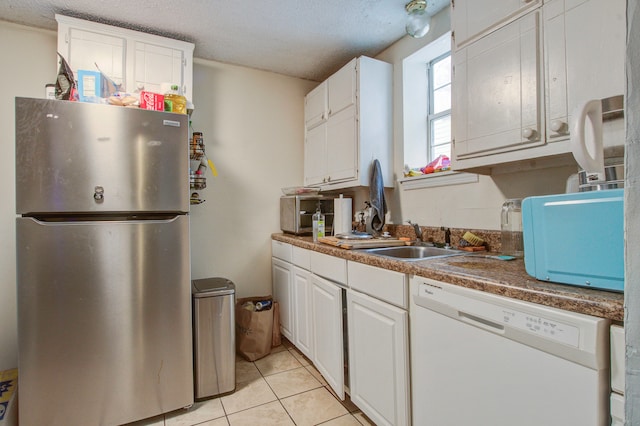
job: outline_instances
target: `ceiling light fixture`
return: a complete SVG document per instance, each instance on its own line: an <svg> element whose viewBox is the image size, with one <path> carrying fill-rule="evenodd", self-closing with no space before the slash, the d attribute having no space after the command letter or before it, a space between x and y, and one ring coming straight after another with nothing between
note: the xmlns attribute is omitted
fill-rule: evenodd
<svg viewBox="0 0 640 426"><path fill-rule="evenodd" d="M405 6L408 16L406 26L406 31L409 36L416 38L420 38L427 34L430 28L430 24L431 18L426 12L427 5L425 0L412 0Z"/></svg>

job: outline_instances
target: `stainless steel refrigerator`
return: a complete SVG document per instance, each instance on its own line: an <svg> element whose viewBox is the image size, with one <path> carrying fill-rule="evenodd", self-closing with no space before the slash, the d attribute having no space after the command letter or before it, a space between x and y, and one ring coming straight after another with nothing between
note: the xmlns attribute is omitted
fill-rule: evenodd
<svg viewBox="0 0 640 426"><path fill-rule="evenodd" d="M51 100L16 98L16 206L19 367L19 416L21 425L118 425L188 406L193 403L193 375L189 237L188 129L187 116L113 106Z"/></svg>

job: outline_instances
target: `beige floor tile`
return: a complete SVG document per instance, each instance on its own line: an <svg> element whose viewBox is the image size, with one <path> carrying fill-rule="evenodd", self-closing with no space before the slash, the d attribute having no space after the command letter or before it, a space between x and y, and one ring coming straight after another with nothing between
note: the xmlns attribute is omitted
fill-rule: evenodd
<svg viewBox="0 0 640 426"><path fill-rule="evenodd" d="M361 426L361 424L352 414L348 414L337 418L321 424L323 426Z"/></svg>
<svg viewBox="0 0 640 426"><path fill-rule="evenodd" d="M290 370L301 367L301 365L289 351L280 352L271 354L259 360L255 361L256 366L264 376Z"/></svg>
<svg viewBox="0 0 640 426"><path fill-rule="evenodd" d="M303 366L307 366L311 365L311 363L309 359L296 348L292 348L288 350L290 351L290 352Z"/></svg>
<svg viewBox="0 0 640 426"><path fill-rule="evenodd" d="M125 426L164 426L164 415L161 415L149 418L126 424Z"/></svg>
<svg viewBox="0 0 640 426"><path fill-rule="evenodd" d="M281 344L281 345L274 347L272 347L271 354L276 353L284 351L288 350L286 349L288 348Z"/></svg>
<svg viewBox="0 0 640 426"><path fill-rule="evenodd" d="M229 426L229 423L226 417L222 417L222 418L217 419L198 424L197 426Z"/></svg>
<svg viewBox="0 0 640 426"><path fill-rule="evenodd" d="M256 425L267 426L271 425L276 426L295 425L282 405L278 400L270 403L262 405L230 415L228 418L231 426L252 426Z"/></svg>
<svg viewBox="0 0 640 426"><path fill-rule="evenodd" d="M271 375L265 377L265 379L277 396L280 399L317 388L322 387L321 383L313 377L309 371L303 367Z"/></svg>
<svg viewBox="0 0 640 426"><path fill-rule="evenodd" d="M307 426L316 425L329 420L348 414L346 409L323 387L286 398L281 400L282 404L298 426Z"/></svg>
<svg viewBox="0 0 640 426"><path fill-rule="evenodd" d="M327 384L326 380L324 378L318 370L312 365L311 365L304 367L324 386L328 385Z"/></svg>
<svg viewBox="0 0 640 426"><path fill-rule="evenodd" d="M240 383L252 381L262 377L259 371L253 362L250 362L240 358L236 358L236 383Z"/></svg>
<svg viewBox="0 0 640 426"><path fill-rule="evenodd" d="M365 415L362 412L358 411L351 414L359 421L359 423L365 426L376 426L374 422L372 421Z"/></svg>
<svg viewBox="0 0 640 426"><path fill-rule="evenodd" d="M250 382L239 383L234 393L221 398L222 404L227 415L258 406L273 401L277 399L275 395L263 378L260 378Z"/></svg>
<svg viewBox="0 0 640 426"><path fill-rule="evenodd" d="M165 426L190 426L202 423L203 422L220 418L225 416L225 414L220 399L216 398L200 402L196 402L193 406L188 409L183 409L174 411L165 415Z"/></svg>

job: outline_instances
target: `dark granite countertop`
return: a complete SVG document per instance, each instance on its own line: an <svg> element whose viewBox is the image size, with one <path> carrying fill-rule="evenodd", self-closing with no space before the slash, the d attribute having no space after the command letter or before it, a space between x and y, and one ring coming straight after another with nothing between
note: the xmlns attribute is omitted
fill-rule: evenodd
<svg viewBox="0 0 640 426"><path fill-rule="evenodd" d="M504 261L482 257L476 254L438 258L408 262L380 257L355 250L348 250L321 243L313 243L312 238L285 234L273 234L272 239L315 251L382 268L432 279L469 288L530 302L622 322L624 314L622 293L611 292L545 282L537 280L526 273L523 259Z"/></svg>

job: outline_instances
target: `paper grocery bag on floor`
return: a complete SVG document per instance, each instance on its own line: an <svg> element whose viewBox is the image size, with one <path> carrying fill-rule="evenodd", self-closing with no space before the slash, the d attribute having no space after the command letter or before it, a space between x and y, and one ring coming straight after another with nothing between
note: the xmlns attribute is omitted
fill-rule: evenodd
<svg viewBox="0 0 640 426"><path fill-rule="evenodd" d="M267 301L274 303L270 295L265 297L261 297L241 298L237 300L235 308L236 336L236 353L249 361L254 361L268 355L271 351L273 335L273 310L270 305L269 310L255 311L255 303Z"/></svg>
<svg viewBox="0 0 640 426"><path fill-rule="evenodd" d="M280 318L280 309L278 301L273 301L273 328L272 347L276 347L281 345Z"/></svg>

